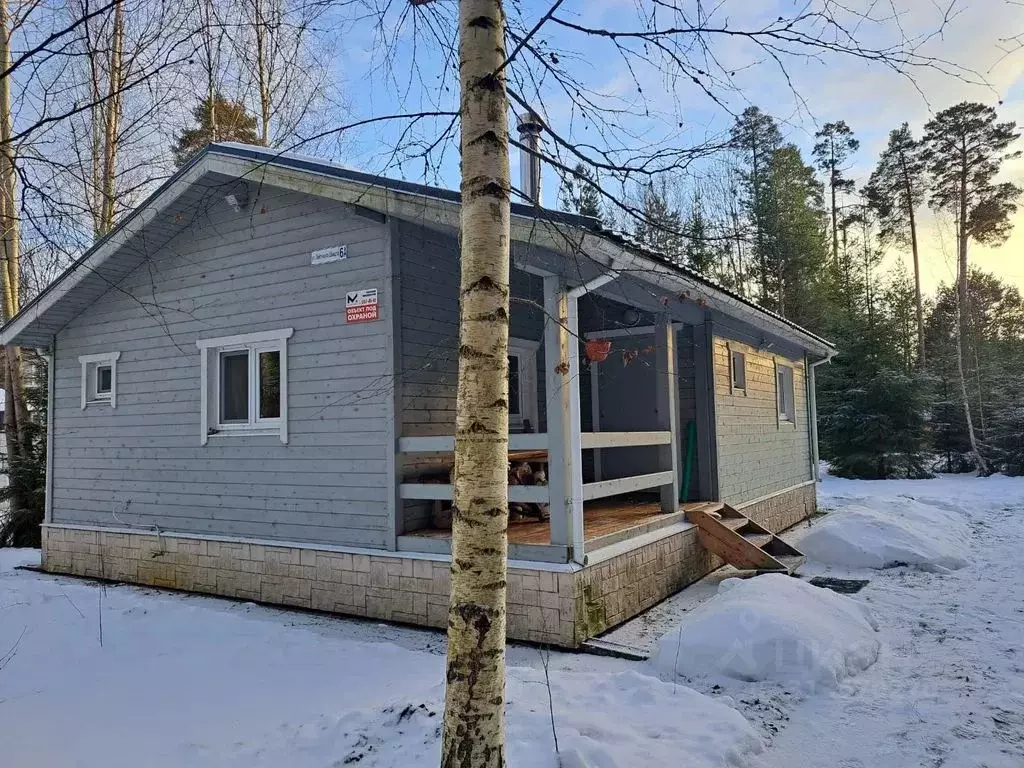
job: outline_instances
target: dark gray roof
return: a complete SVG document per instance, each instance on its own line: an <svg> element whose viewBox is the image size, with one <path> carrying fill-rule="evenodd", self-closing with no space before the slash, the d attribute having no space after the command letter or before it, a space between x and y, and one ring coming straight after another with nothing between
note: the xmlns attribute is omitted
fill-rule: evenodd
<svg viewBox="0 0 1024 768"><path fill-rule="evenodd" d="M15 336L22 345L46 346L49 335L82 309L82 303L90 303L133 268L134 259L126 259L123 264L112 264L105 274L88 267L90 260L118 237L123 242L126 232L144 212L152 211L163 194L211 155L222 155L339 179L374 188L459 204L462 198L459 191L366 173L324 160L256 146L232 143L218 143L207 146L161 185L142 203L122 220L117 227L93 245L59 277L23 308L21 312L0 329L1 343L10 343ZM525 203L512 203L512 214L579 228L662 265L691 281L723 295L783 324L826 347L833 348L828 341L697 272L643 247L623 233L605 229L597 219ZM12 337L12 325L24 324L27 316L35 315L29 325L37 325L45 305L54 304L53 295L63 296L71 280L93 283L75 305L61 310L47 305L46 311L53 319L32 333L25 328Z"/></svg>

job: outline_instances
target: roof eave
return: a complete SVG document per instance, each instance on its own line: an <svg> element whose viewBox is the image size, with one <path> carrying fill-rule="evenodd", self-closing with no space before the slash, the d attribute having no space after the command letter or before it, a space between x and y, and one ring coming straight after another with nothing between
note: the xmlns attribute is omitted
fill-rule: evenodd
<svg viewBox="0 0 1024 768"><path fill-rule="evenodd" d="M0 328L0 345L15 344L19 346L42 348L49 347L53 333L32 327L49 310L65 297L84 275L96 270L115 252L178 198L193 184L207 172L209 153L208 149L201 152L168 179L109 233L91 247L60 276L27 304L19 313Z"/></svg>

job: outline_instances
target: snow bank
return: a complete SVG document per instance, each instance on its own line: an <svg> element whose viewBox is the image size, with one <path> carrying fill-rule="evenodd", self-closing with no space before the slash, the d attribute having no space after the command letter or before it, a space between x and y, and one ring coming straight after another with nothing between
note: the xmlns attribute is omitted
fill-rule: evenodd
<svg viewBox="0 0 1024 768"><path fill-rule="evenodd" d="M965 550L970 534L962 514L902 497L894 499L867 499L843 507L827 517L801 539L799 547L808 557L826 564L854 568L884 568L902 564L911 565L926 570L958 569L967 565Z"/></svg>
<svg viewBox="0 0 1024 768"><path fill-rule="evenodd" d="M842 679L866 669L877 660L880 644L875 635L878 628L866 607L858 601L781 574L769 574L746 580L729 578L720 585L718 594L699 608L676 629L663 636L652 663L659 674L670 678L674 672L689 677L702 675L835 688Z"/></svg>
<svg viewBox="0 0 1024 768"><path fill-rule="evenodd" d="M764 748L757 733L737 711L691 689L631 671L614 674L571 672L551 673L551 692L561 762L555 752L546 685L542 669L510 667L508 681L507 763L532 768L656 768L679 764L683 754L688 768L744 768ZM354 765L364 768L432 768L439 763L444 689L438 685L415 697L407 696L381 708L351 712L339 718L324 717L283 734L278 742L238 756L232 766L288 766L303 768Z"/></svg>

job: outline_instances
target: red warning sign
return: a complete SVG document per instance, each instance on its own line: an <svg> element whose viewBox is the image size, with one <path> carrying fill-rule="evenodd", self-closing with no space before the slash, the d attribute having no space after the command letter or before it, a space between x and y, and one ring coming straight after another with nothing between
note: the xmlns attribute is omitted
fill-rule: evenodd
<svg viewBox="0 0 1024 768"><path fill-rule="evenodd" d="M346 292L346 323L352 323L371 322L379 319L378 289L372 288Z"/></svg>

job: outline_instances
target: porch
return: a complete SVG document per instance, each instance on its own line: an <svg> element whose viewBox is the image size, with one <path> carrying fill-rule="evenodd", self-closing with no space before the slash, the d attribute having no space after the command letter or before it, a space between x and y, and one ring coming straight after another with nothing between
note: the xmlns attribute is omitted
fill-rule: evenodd
<svg viewBox="0 0 1024 768"><path fill-rule="evenodd" d="M510 458L544 468L545 484L509 485L509 504L546 509L549 520L509 520L509 556L511 560L585 565L593 553L635 539L637 544L686 525L681 503L712 497L711 431L707 428L711 403L710 324L680 321L650 302L640 303L610 291L608 274L572 289L558 276L514 270L510 355ZM445 411L444 424L433 423L418 401L415 421L404 424L395 455L398 471L396 545L397 551L449 555L451 531L431 514L451 504L453 490L449 476L455 444L453 434L436 434L441 426L453 431L453 412ZM590 339L611 342L612 356L590 360L584 352ZM434 374L415 393L425 402L442 388Z"/></svg>

